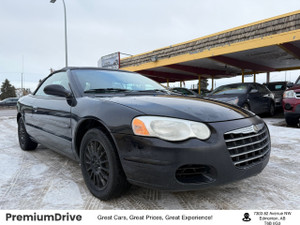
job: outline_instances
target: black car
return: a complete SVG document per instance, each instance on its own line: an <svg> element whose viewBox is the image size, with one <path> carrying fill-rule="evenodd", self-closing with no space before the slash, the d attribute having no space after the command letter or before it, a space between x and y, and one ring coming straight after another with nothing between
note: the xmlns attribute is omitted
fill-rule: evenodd
<svg viewBox="0 0 300 225"><path fill-rule="evenodd" d="M192 90L185 88L180 87L176 87L174 88L170 88L170 91L172 91L176 93L178 93L185 96L192 97L199 97L199 95L195 92Z"/></svg>
<svg viewBox="0 0 300 225"><path fill-rule="evenodd" d="M208 96L211 91L205 88L201 88L200 92L200 96L203 97L207 96L207 94ZM194 93L199 93L199 90L197 89L192 89L192 91L196 92Z"/></svg>
<svg viewBox="0 0 300 225"><path fill-rule="evenodd" d="M256 83L236 83L234 84L224 85L217 88L213 91L207 96L208 98L215 99L232 104L236 105L251 111L257 114L268 113L272 116L275 114L275 109L274 94L268 89L264 86L260 84Z"/></svg>
<svg viewBox="0 0 300 225"><path fill-rule="evenodd" d="M275 106L277 108L282 108L282 101L284 92L287 90L288 86L288 82L284 81L280 82L274 82L264 83L264 87L265 86L274 94Z"/></svg>
<svg viewBox="0 0 300 225"><path fill-rule="evenodd" d="M0 101L0 106L16 106L19 99L20 98L14 97L9 97L11 98L2 99L4 100Z"/></svg>
<svg viewBox="0 0 300 225"><path fill-rule="evenodd" d="M103 200L119 196L133 184L146 187L170 190L194 190L235 181L255 175L262 171L267 164L269 159L271 146L268 128L260 118L252 113L239 107L212 100L174 95L159 84L137 73L91 68L65 68L51 74L43 81L32 95L25 96L19 100L17 117L19 141L20 147L24 150L33 150L37 148L38 143L80 162L82 173L86 184L92 194Z"/></svg>

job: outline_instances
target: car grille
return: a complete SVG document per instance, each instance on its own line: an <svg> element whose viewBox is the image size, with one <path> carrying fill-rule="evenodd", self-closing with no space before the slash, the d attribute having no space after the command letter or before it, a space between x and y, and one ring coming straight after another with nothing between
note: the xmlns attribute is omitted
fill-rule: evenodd
<svg viewBox="0 0 300 225"><path fill-rule="evenodd" d="M236 167L240 168L244 168L258 163L262 161L269 153L271 144L270 141L269 133L266 126L262 123L260 124L251 126L231 131L224 134L224 138L233 163Z"/></svg>
<svg viewBox="0 0 300 225"><path fill-rule="evenodd" d="M296 97L299 98L300 98L300 92L296 92Z"/></svg>

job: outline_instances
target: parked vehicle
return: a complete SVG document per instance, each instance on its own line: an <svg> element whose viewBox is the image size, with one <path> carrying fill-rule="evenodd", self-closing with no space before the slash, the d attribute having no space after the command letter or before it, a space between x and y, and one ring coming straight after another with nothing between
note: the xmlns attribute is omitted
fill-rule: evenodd
<svg viewBox="0 0 300 225"><path fill-rule="evenodd" d="M272 116L275 114L275 109L274 94L264 86L260 84L256 83L236 83L234 84L224 85L217 88L213 91L207 96L208 98L215 99L232 104L237 105L253 112L257 114L268 113Z"/></svg>
<svg viewBox="0 0 300 225"><path fill-rule="evenodd" d="M141 186L169 190L194 190L235 181L255 175L262 171L268 162L271 149L269 131L263 120L251 112L235 106L209 99L191 98L175 95L157 83L139 74L123 71L106 70L97 68L65 68L49 75L39 86L33 94L21 98L18 103L18 112L17 116L19 143L22 150L33 150L37 148L38 143L80 162L83 177L88 188L92 194L103 200L119 196L128 189L130 183Z"/></svg>
<svg viewBox="0 0 300 225"><path fill-rule="evenodd" d="M274 94L275 106L277 108L282 108L282 104L283 94L287 88L288 86L288 82L284 81L280 82L274 82L264 83L265 86Z"/></svg>
<svg viewBox="0 0 300 225"><path fill-rule="evenodd" d="M200 90L200 95L202 97L208 96L207 95L212 91L205 89L207 88L203 88ZM192 89L192 91L195 91L193 92L198 93L199 91L198 89Z"/></svg>
<svg viewBox="0 0 300 225"><path fill-rule="evenodd" d="M13 97L9 97L11 98L2 99L4 100L0 101L0 106L16 106L19 98Z"/></svg>
<svg viewBox="0 0 300 225"><path fill-rule="evenodd" d="M296 126L299 124L300 114L300 76L299 76L295 83L295 85L284 92L283 99L283 104L284 114L287 125L292 126Z"/></svg>
<svg viewBox="0 0 300 225"><path fill-rule="evenodd" d="M198 97L199 95L195 92L192 90L185 88L180 87L176 87L174 88L170 88L170 91L172 91L176 93L178 93L185 96L192 97Z"/></svg>

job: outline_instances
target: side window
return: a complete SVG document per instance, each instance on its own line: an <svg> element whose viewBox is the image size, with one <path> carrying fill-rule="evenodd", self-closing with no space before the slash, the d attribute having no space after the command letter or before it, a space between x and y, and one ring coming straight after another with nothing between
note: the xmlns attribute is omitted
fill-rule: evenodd
<svg viewBox="0 0 300 225"><path fill-rule="evenodd" d="M256 84L252 84L250 89L250 93L252 93L253 94L258 92L259 91L257 85Z"/></svg>
<svg viewBox="0 0 300 225"><path fill-rule="evenodd" d="M264 86L262 85L257 85L258 89L258 90L261 94L265 94L269 93L268 89Z"/></svg>
<svg viewBox="0 0 300 225"><path fill-rule="evenodd" d="M47 96L47 94L43 91L46 86L52 84L57 84L62 85L65 89L70 90L69 83L68 79L67 74L66 72L60 72L53 74L53 75L43 82L43 83L36 92L35 95L38 96Z"/></svg>

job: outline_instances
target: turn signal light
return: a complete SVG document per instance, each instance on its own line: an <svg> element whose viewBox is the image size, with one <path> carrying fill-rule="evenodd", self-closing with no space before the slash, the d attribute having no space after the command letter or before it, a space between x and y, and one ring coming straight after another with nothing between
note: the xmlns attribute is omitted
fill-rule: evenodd
<svg viewBox="0 0 300 225"><path fill-rule="evenodd" d="M146 127L144 123L140 120L136 118L132 121L132 126L134 134L139 135L145 136L149 136L150 135L149 132Z"/></svg>

